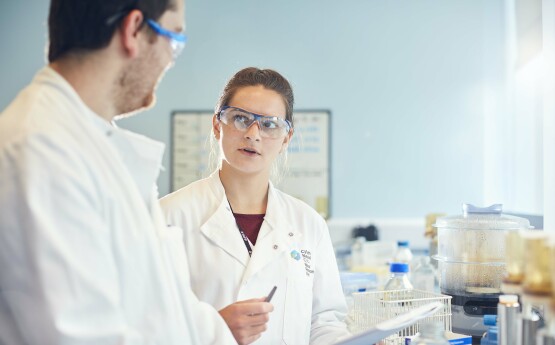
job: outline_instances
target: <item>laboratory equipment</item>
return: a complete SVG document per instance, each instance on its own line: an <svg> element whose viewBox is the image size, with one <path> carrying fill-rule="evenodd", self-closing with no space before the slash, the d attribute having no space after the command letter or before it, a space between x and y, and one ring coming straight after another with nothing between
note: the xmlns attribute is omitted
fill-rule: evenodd
<svg viewBox="0 0 555 345"><path fill-rule="evenodd" d="M431 257L437 255L438 251L438 247L437 228L433 227L438 217L439 218L447 215L443 213L432 213L426 215L425 220L426 225L425 226L425 231L424 236L430 239L429 248L429 253ZM436 270L438 265L437 261L433 259L432 264Z"/></svg>
<svg viewBox="0 0 555 345"><path fill-rule="evenodd" d="M397 249L395 254L393 258L393 262L404 263L410 264L412 262L413 256L412 252L409 247L409 241L398 241L397 244Z"/></svg>
<svg viewBox="0 0 555 345"><path fill-rule="evenodd" d="M525 249L524 270L526 273L522 282L524 294L539 296L549 296L551 293L552 286L550 267L550 250L548 245L549 235L541 231L527 231L523 236Z"/></svg>
<svg viewBox="0 0 555 345"><path fill-rule="evenodd" d="M397 335L394 343L389 342L389 336L398 332L401 332L408 327L423 319L429 318L444 309L444 307L441 302L435 302L427 303L396 316L368 327L360 332L357 332L351 336L341 340L333 345L361 345L378 344L382 345L387 344L402 344L401 340Z"/></svg>
<svg viewBox="0 0 555 345"><path fill-rule="evenodd" d="M434 266L431 264L429 256L423 256L421 257L417 257L417 262L414 270L411 275L410 279L415 289L427 291L435 291L436 272Z"/></svg>
<svg viewBox="0 0 555 345"><path fill-rule="evenodd" d="M549 236L547 233L540 231L528 231L521 234L524 241L524 277L522 281L522 292L521 296L522 306L522 344L531 345L537 344L537 340L538 332L544 325L545 318L541 318L542 314L541 311L546 311L550 308L552 283L551 274L551 262L550 249L548 244ZM548 325L551 320L547 320Z"/></svg>
<svg viewBox="0 0 555 345"><path fill-rule="evenodd" d="M357 333L371 328L378 324L433 302L439 302L441 306L440 310L432 316L427 317L420 322L413 324L390 336L384 340L383 344L388 345L399 345L404 344L405 338L416 335L418 333L421 322L439 322L444 326L444 330L451 330L451 296L447 296L431 292L411 289L413 290L398 290L376 291L357 293L353 293L353 306L350 321L348 324L349 330L353 333Z"/></svg>
<svg viewBox="0 0 555 345"><path fill-rule="evenodd" d="M352 293L376 290L378 286L378 278L375 273L353 272L340 272L340 279L344 296L349 310L351 310L352 304Z"/></svg>
<svg viewBox="0 0 555 345"><path fill-rule="evenodd" d="M363 247L366 241L365 237L360 236L355 239L355 240L351 248L351 262L350 267L351 269L362 266L364 262L363 259Z"/></svg>
<svg viewBox="0 0 555 345"><path fill-rule="evenodd" d="M384 290L404 290L413 289L413 286L409 280L408 275L409 269L409 265L406 263L391 263L390 270L391 274L390 278L384 286Z"/></svg>
<svg viewBox="0 0 555 345"><path fill-rule="evenodd" d="M447 339L444 334L445 332L443 323L438 322L425 322L420 324L420 330L419 334L410 341L410 345L449 345L449 341Z"/></svg>
<svg viewBox="0 0 555 345"><path fill-rule="evenodd" d="M518 345L520 336L519 324L520 324L519 318L520 306L517 295L499 295L498 312L498 333L499 345Z"/></svg>
<svg viewBox="0 0 555 345"><path fill-rule="evenodd" d="M506 234L506 252L507 272L503 282L502 289L504 293L510 293L515 295L515 301L517 294L521 308L515 307L510 311L514 316L508 321L504 322L504 329L513 333L505 338L510 340L512 344L521 345L555 345L555 320L553 320L553 286L554 282L552 278L555 268L553 264L555 258L553 245L549 245L550 237L547 233L540 231L528 231L522 230L514 233L510 232ZM501 317L507 308L501 306L500 299L499 316Z"/></svg>
<svg viewBox="0 0 555 345"><path fill-rule="evenodd" d="M501 292L501 284L505 275L505 233L531 228L528 219L502 214L502 205L496 204L489 207L482 208L467 204L463 204L462 215L442 217L437 219L435 226L438 230L438 255L434 257L439 262L440 288L442 293L453 296L453 330L458 333L468 334L479 339L486 330L482 320L483 315L497 313L497 307L498 297Z"/></svg>
<svg viewBox="0 0 555 345"><path fill-rule="evenodd" d="M483 324L488 327L486 332L480 341L480 345L498 345L498 336L497 315L484 315Z"/></svg>

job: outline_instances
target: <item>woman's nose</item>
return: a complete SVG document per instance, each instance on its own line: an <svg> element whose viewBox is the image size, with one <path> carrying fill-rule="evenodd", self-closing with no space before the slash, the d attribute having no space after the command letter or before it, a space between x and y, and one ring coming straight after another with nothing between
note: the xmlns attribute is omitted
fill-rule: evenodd
<svg viewBox="0 0 555 345"><path fill-rule="evenodd" d="M257 141L260 140L260 126L258 122L259 121L254 121L246 130L245 134L245 138L246 138Z"/></svg>

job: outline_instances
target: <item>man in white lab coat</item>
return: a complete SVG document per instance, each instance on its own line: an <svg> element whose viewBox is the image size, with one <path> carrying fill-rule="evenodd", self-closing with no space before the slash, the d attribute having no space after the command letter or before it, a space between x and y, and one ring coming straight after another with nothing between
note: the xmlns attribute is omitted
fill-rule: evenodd
<svg viewBox="0 0 555 345"><path fill-rule="evenodd" d="M33 344L230 344L235 342L227 326L212 307L198 301L190 287L187 259L183 250L181 230L166 226L158 205L155 184L161 163L163 144L115 127L113 121L117 116L153 106L157 82L184 45L184 0L52 0L49 18L49 65L42 69L0 116L0 345ZM272 305L266 304L260 312L269 312Z"/></svg>

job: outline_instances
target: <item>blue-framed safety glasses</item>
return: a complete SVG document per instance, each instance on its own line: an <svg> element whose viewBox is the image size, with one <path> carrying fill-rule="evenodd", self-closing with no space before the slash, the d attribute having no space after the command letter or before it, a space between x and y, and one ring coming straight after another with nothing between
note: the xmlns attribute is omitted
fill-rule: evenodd
<svg viewBox="0 0 555 345"><path fill-rule="evenodd" d="M224 106L218 114L217 118L222 122L227 125L233 124L235 128L243 132L245 132L255 121L258 123L260 130L260 136L268 138L281 138L288 134L292 128L291 122L277 116L266 116L253 113L240 108L229 106Z"/></svg>
<svg viewBox="0 0 555 345"><path fill-rule="evenodd" d="M146 21L150 28L156 33L169 39L172 50L173 57L175 59L179 56L183 49L187 40L187 36L182 33L177 33L163 28L160 24L155 21L151 19L147 19Z"/></svg>

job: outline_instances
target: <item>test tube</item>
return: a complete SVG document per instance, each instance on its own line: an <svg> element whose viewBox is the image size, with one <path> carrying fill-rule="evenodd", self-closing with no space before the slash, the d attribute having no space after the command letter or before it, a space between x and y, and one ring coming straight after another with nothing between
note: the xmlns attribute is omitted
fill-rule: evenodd
<svg viewBox="0 0 555 345"><path fill-rule="evenodd" d="M498 311L498 333L499 345L518 345L520 338L518 325L520 324L519 317L519 312L520 306L517 295L499 295Z"/></svg>

